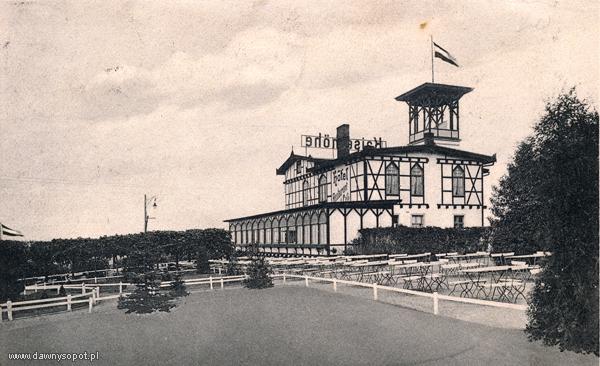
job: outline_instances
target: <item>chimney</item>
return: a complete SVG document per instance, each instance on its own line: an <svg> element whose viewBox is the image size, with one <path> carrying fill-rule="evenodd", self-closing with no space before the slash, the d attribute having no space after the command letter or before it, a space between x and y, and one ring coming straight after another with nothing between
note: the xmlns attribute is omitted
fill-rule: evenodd
<svg viewBox="0 0 600 366"><path fill-rule="evenodd" d="M349 155L350 151L349 124L344 124L337 127L336 134L337 159L343 158Z"/></svg>
<svg viewBox="0 0 600 366"><path fill-rule="evenodd" d="M433 133L429 132L425 132L427 133L424 133L424 145L435 145L434 137L435 137Z"/></svg>

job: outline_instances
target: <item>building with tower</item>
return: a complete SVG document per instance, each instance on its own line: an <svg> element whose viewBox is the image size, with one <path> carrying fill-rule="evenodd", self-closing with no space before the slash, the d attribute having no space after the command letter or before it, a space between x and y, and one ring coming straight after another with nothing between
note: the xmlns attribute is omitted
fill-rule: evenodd
<svg viewBox="0 0 600 366"><path fill-rule="evenodd" d="M310 145L326 145L337 153L331 158L315 158L310 155L291 154L275 172L283 177L285 206L283 210L227 220L233 240L239 250L253 245L262 254L276 256L325 255L345 253L362 228L402 225L416 227L432 226L461 228L484 225L485 210L484 181L496 159L495 155L490 156L458 149L460 142L460 124L459 101L471 88L433 83L425 83L395 98L408 104L409 141L406 146L386 147L379 141L351 140L349 125L338 126L335 138L310 137Z"/></svg>

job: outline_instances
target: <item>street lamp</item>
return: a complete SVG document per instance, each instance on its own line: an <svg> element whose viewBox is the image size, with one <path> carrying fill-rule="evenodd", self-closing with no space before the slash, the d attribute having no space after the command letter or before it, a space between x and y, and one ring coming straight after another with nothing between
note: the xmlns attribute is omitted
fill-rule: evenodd
<svg viewBox="0 0 600 366"><path fill-rule="evenodd" d="M147 233L148 223L149 219L155 219L154 217L150 217L148 214L148 209L151 204L152 208L156 208L157 206L157 196L153 196L148 198L146 194L144 194L144 233Z"/></svg>

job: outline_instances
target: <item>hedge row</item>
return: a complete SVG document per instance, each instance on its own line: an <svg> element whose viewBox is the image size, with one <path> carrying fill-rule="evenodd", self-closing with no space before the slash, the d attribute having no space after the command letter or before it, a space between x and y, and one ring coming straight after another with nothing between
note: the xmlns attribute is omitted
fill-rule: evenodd
<svg viewBox="0 0 600 366"><path fill-rule="evenodd" d="M403 226L384 228L370 228L360 230L360 236L353 242L355 253L360 254L401 253L414 254L426 252L436 253L457 252L462 253L487 250L487 238L490 229L483 227L475 227L462 229L433 227L415 228Z"/></svg>

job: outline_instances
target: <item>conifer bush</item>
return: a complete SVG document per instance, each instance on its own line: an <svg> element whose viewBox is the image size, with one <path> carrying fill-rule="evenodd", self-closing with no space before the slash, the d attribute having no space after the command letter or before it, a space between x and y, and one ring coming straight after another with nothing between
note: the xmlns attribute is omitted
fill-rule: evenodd
<svg viewBox="0 0 600 366"><path fill-rule="evenodd" d="M263 257L257 256L252 256L250 266L249 264L247 271L248 278L244 279L244 287L252 289L261 289L266 288L273 287L273 282L271 276L273 272L271 267L266 262Z"/></svg>
<svg viewBox="0 0 600 366"><path fill-rule="evenodd" d="M156 274L152 272L148 272L138 276L136 283L136 289L128 296L120 296L117 308L126 310L126 313L134 313L143 314L152 313L156 311L163 312L169 312L171 308L176 306L172 301L174 297L169 293L165 293L160 290L160 282L157 278Z"/></svg>

